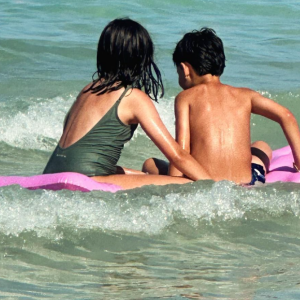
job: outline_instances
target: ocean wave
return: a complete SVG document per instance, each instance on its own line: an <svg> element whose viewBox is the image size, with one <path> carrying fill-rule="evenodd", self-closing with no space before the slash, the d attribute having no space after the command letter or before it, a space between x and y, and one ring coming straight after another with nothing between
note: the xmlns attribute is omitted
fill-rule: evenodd
<svg viewBox="0 0 300 300"><path fill-rule="evenodd" d="M263 221L288 215L293 218L299 218L300 206L300 192L297 184L287 183L277 183L251 188L245 188L226 181L214 183L210 181L201 181L183 185L169 185L164 187L150 186L116 193L96 192L87 193L66 191L49 191L45 190L31 191L15 186L0 188L0 230L2 234L16 236L24 232L34 231L38 236L42 236L52 239L60 238L61 229L77 231L101 231L106 232L155 235L160 234L175 228L179 233L184 234L180 229L187 226L197 231L208 227L221 226L227 222L251 220Z"/></svg>
<svg viewBox="0 0 300 300"><path fill-rule="evenodd" d="M52 99L18 99L13 107L5 105L4 110L8 113L1 115L0 132L0 140L12 146L24 149L46 150L53 149L62 132L64 118L71 105L76 98L72 95L68 97L56 97Z"/></svg>

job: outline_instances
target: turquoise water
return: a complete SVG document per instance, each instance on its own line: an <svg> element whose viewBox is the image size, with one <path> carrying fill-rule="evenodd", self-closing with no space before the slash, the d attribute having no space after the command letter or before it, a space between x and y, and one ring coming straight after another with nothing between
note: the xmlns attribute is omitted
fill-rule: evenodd
<svg viewBox="0 0 300 300"><path fill-rule="evenodd" d="M147 187L114 194L99 192L86 193L66 191L30 191L14 186L0 188L0 299L257 299L300 299L300 240L299 235L300 191L297 183L277 183L257 188L245 189L228 182L215 183L207 181L180 186ZM170 132L174 133L173 99L180 90L171 57L175 45L185 32L205 26L212 27L224 41L227 60L222 82L238 86L246 86L258 91L291 109L300 122L300 83L299 79L300 61L300 4L296 1L249 1L245 3L236 0L138 1L64 1L0 0L0 175L31 175L41 173L60 136L64 117L82 87L89 82L94 71L97 42L102 29L112 18L128 16L142 23L150 32L156 47L155 57L162 72L167 94L156 107ZM139 169L143 161L150 156L163 157L139 128L132 141L125 148L119 164ZM263 139L275 149L287 144L279 126L258 116L252 116L252 140Z"/></svg>

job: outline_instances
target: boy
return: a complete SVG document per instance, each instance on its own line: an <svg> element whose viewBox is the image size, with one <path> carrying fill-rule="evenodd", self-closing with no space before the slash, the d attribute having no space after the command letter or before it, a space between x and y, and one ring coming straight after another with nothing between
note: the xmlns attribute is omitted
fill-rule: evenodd
<svg viewBox="0 0 300 300"><path fill-rule="evenodd" d="M296 170L300 169L300 133L296 119L288 109L250 89L234 87L220 83L220 77L225 67L225 56L222 42L213 29L203 28L199 31L193 31L184 35L177 45L173 54L173 60L177 68L179 79L179 84L184 90L175 98L176 134L176 139L180 146L192 155L204 168L214 181L227 180L242 184L255 184L256 180L265 183L265 176L272 153L271 149L266 143L261 141L251 144L250 137L250 121L251 113L258 114L275 121L280 124L291 148L294 158L294 166ZM154 174L163 174L167 172L167 167L161 160L149 159L144 163L143 171ZM169 170L169 176L184 176L170 163Z"/></svg>

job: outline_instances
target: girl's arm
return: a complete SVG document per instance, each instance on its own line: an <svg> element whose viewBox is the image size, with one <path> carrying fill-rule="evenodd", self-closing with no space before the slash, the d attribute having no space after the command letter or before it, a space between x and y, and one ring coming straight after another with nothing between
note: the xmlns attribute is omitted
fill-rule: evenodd
<svg viewBox="0 0 300 300"><path fill-rule="evenodd" d="M139 123L145 132L170 162L173 165L181 172L193 180L206 179L212 179L203 167L186 151L175 141L164 125L151 99L141 91L134 89L128 102L128 107L127 111L131 114L131 123Z"/></svg>

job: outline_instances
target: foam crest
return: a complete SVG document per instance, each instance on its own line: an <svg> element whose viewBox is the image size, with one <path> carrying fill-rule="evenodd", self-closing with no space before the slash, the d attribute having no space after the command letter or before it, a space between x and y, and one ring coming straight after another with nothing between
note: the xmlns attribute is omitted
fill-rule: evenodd
<svg viewBox="0 0 300 300"><path fill-rule="evenodd" d="M2 141L12 146L27 149L48 150L53 148L62 132L64 118L75 98L71 96L67 98L59 97L51 99L40 99L32 100L30 105L26 106L23 102L27 103L30 100L21 100L18 104L21 110L15 112L15 114L9 114L3 117L1 121L0 128L1 141Z"/></svg>
<svg viewBox="0 0 300 300"><path fill-rule="evenodd" d="M215 183L209 182L204 183L198 182L186 187L175 185L167 189L163 187L147 187L126 192L119 192L115 194L100 192L85 193L66 191L55 192L51 191L28 191L15 186L0 189L0 231L5 234L18 235L23 232L30 231L36 232L38 236L45 236L52 239L61 238L61 232L58 228L77 230L90 230L135 233L133 234L144 233L151 235L159 234L175 226L180 228L182 224L186 224L198 230L205 226L212 226L217 222L227 222L231 220L275 218L287 214L298 218L300 207L300 196L295 186L288 186L290 193L285 192L287 185L274 184L259 188L247 188L239 187L232 183L224 181Z"/></svg>

